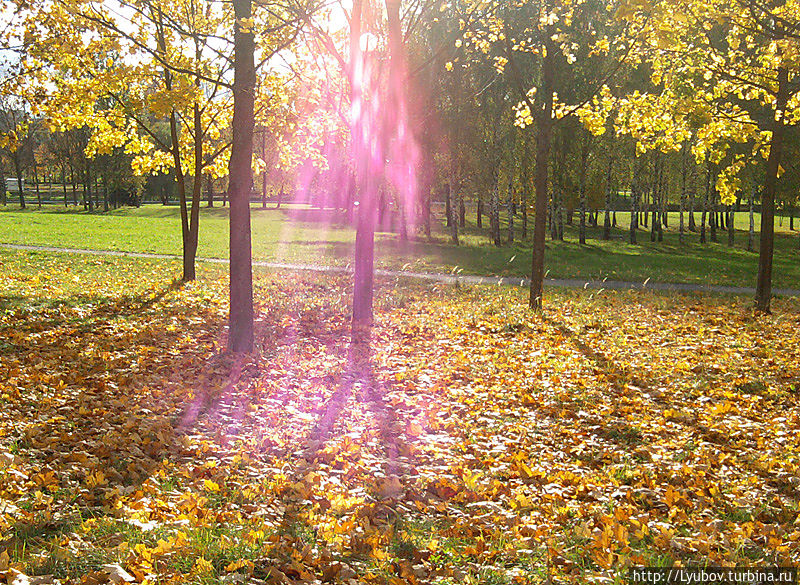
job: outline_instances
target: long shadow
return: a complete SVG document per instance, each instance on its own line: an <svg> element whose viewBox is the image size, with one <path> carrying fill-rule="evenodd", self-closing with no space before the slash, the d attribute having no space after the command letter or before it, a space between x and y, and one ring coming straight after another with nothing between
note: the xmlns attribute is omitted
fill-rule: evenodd
<svg viewBox="0 0 800 585"><path fill-rule="evenodd" d="M152 296L136 295L107 298L76 296L61 301L36 304L37 298L15 297L12 302L26 306L27 310L5 314L0 335L0 378L14 386L3 406L0 445L24 461L26 472L41 490L55 498L49 507L56 512L57 522L48 514L25 514L11 526L0 548L16 549L69 526L71 519L105 515L104 490L130 490L142 485L165 461L181 457L182 447L169 393L179 390L164 372L181 372L188 377L200 358L187 359L185 339L206 340L210 331L223 331L223 324L211 310L186 311L158 306L168 294L182 286L176 279ZM74 312L66 311L64 305L80 309Z"/></svg>
<svg viewBox="0 0 800 585"><path fill-rule="evenodd" d="M626 393L620 381L631 378L617 363L601 352L596 350L563 323L557 321L550 317L543 316L543 321L552 327L579 350L581 354L605 372L611 372L614 378L612 385L614 392L621 397ZM670 419L723 451L737 455L741 453L729 444L728 436L703 424L696 419L682 419ZM742 467L762 478L767 484L776 489L783 495L797 502L800 497L796 487L788 481L781 481L776 478L775 474L765 470L749 458L737 458ZM661 393L649 393L648 397L659 411L665 411L673 406ZM595 433L602 438L617 442L623 445L627 444L624 433L606 429ZM638 376L630 380L644 390L653 386L653 381Z"/></svg>

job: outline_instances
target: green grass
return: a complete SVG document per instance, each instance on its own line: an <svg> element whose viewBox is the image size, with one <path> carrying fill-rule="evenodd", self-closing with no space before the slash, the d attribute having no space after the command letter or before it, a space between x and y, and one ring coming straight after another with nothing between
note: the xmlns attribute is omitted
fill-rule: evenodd
<svg viewBox="0 0 800 585"><path fill-rule="evenodd" d="M618 226L611 241L600 240L601 228L588 228L588 245L579 246L575 227L566 226L565 242L547 241L546 271L549 277L698 283L753 287L758 263L757 253L746 251L748 215L742 211L737 217L736 243L732 249L727 246L727 232L719 233L719 243L700 244L698 233L687 233L683 244L677 240L677 214L672 214L662 242L650 242L649 231L640 230L637 245L628 244L627 213L618 213ZM38 210L32 207L24 211L10 205L0 210L0 242L64 247L179 254L181 250L180 221L177 207L156 205L91 214L54 205ZM394 233L377 233L376 238L376 264L382 268L513 276L529 275L531 254L530 239L498 248L490 243L486 229L478 229L474 222L474 211L470 210L467 225L461 235L461 246L452 246L442 220L439 208L431 240L420 238L403 244ZM315 210L303 205L293 205L277 210L271 206L267 210L254 205L252 213L253 254L255 260L333 265L346 265L352 261L354 232L336 212ZM788 218L776 220L776 241L773 282L774 287L797 287L800 283L800 236L788 229ZM198 256L223 258L227 256L228 236L227 208L202 209ZM516 233L519 239L522 223L517 216Z"/></svg>

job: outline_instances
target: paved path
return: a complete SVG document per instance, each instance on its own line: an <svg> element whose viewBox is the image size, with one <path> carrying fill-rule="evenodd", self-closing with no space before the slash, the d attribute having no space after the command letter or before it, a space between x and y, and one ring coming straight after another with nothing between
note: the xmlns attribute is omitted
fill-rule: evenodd
<svg viewBox="0 0 800 585"><path fill-rule="evenodd" d="M747 287L677 283L651 282L649 279L643 282L618 281L614 280L554 279L545 279L545 286L568 288L627 290L651 290L685 292L702 292L744 294L755 294L755 288ZM529 278L465 275L457 274L415 272L377 269L376 274L380 276L401 277L447 283L523 286L529 286ZM127 257L169 259L180 259L179 255L103 250L66 248L44 246L0 243L0 247L8 249ZM253 261L253 265L273 269L338 273L344 273L353 271L348 267L259 261ZM800 297L800 289L773 289L775 295ZM197 257L197 262L227 264L229 259Z"/></svg>

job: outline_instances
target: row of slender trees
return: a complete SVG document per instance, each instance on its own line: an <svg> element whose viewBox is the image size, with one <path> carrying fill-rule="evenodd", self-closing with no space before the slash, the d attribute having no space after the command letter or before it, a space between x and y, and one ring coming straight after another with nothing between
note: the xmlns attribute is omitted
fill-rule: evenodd
<svg viewBox="0 0 800 585"><path fill-rule="evenodd" d="M591 200L625 192L632 208L632 240L645 203L657 239L667 203L685 205L702 198L728 206L755 193L762 213L757 308L769 311L775 199L793 172L785 146L797 106L794 62L800 19L789 2L679 0L669 3L526 0L522 2L355 0L351 7L297 0L226 5L179 0L129 0L122 12L99 2L19 2L20 28L7 27L5 43L19 55L3 91L15 101L11 110L36 112L56 132L87 131L85 155L92 160L123 149L135 174L171 173L179 197L184 248L184 280L193 279L204 180L228 177L231 225L231 347L238 351L252 346L252 292L250 267L249 204L254 172L271 166L296 169L300 184L324 169L332 178L328 190L351 189L356 230L353 325L366 325L371 321L375 233L380 197L393 198L405 233L430 232L430 203L435 191L449 193L452 236L458 242L457 211L466 192L479 193L480 207L487 206L494 239L498 241L499 207L522 208L522 229L528 230L528 203L532 203L531 307L541 310L546 232L559 236L561 210L573 206L579 210L579 239L584 243ZM26 124L6 129L0 147L21 152ZM253 148L257 127L269 132L269 147Z"/></svg>

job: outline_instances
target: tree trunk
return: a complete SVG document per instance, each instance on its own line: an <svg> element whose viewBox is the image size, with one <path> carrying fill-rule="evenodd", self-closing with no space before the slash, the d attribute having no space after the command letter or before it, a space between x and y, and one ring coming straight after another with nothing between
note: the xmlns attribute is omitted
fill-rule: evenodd
<svg viewBox="0 0 800 585"><path fill-rule="evenodd" d="M15 169L17 176L17 181L19 192L19 199L21 208L24 209L26 208L26 204L24 196L23 187L23 181L22 174L21 163L19 159L19 154L15 152L13 158Z"/></svg>
<svg viewBox="0 0 800 585"><path fill-rule="evenodd" d="M431 208L432 192L429 186L425 191L424 199L423 204L423 227L426 238L430 240L431 236Z"/></svg>
<svg viewBox="0 0 800 585"><path fill-rule="evenodd" d="M445 226L449 228L452 227L452 217L453 215L452 210L453 206L452 201L450 189L448 184L445 194L446 194L445 203Z"/></svg>
<svg viewBox="0 0 800 585"><path fill-rule="evenodd" d="M711 208L712 210L709 217L710 237L712 242L716 243L718 242L717 231L719 225L717 209L717 192L715 184L712 181L711 192Z"/></svg>
<svg viewBox="0 0 800 585"><path fill-rule="evenodd" d="M457 201L455 180L451 173L451 175L447 188L448 201L450 201L450 205L448 205L449 214L448 221L448 225L450 226L451 238L451 243L457 246L459 245L458 228L458 219L456 216L457 210L456 199Z"/></svg>
<svg viewBox="0 0 800 585"><path fill-rule="evenodd" d="M108 192L107 181L105 175L102 176L103 182L103 206L104 212L108 212L109 210Z"/></svg>
<svg viewBox="0 0 800 585"><path fill-rule="evenodd" d="M252 277L251 234L249 196L253 181L252 163L254 120L254 97L256 81L254 57L255 49L254 35L245 22L252 17L251 0L233 0L235 17L234 32L234 63L232 145L229 164L230 232L230 310L228 348L234 352L251 352L254 341L254 319Z"/></svg>
<svg viewBox="0 0 800 585"><path fill-rule="evenodd" d="M701 212L700 229L700 243L706 243L706 219L708 212L710 191L711 175L711 170L710 165L707 165L706 174L706 179L703 204Z"/></svg>
<svg viewBox="0 0 800 585"><path fill-rule="evenodd" d="M377 203L376 192L376 181L373 177L374 169L368 164L369 159L363 139L363 119L357 116L352 129L354 151L357 153L356 170L359 203L356 221L356 235L354 261L354 277L352 325L352 339L360 339L363 332L371 326L373 319L375 207ZM362 0L354 0L350 25L351 103L358 105L362 117L365 111L362 101L364 97L361 84L363 79L363 62L360 47L362 10L363 6ZM377 153L378 160L383 160L383 153Z"/></svg>
<svg viewBox="0 0 800 585"><path fill-rule="evenodd" d="M521 234L521 239L526 240L528 236L528 207L527 196L522 203L521 208L522 217Z"/></svg>
<svg viewBox="0 0 800 585"><path fill-rule="evenodd" d="M631 206L629 232L629 241L632 245L637 243L638 216L639 180L639 176L638 176L642 166L640 158L636 157L633 164L634 170L631 182Z"/></svg>
<svg viewBox="0 0 800 585"><path fill-rule="evenodd" d="M37 208L41 209L42 204L39 179L38 170L36 162L34 160L33 168L34 176L35 190L37 198Z"/></svg>
<svg viewBox="0 0 800 585"><path fill-rule="evenodd" d="M482 228L483 205L483 201L479 198L476 205L476 224L478 228Z"/></svg>
<svg viewBox="0 0 800 585"><path fill-rule="evenodd" d="M769 154L767 162L764 192L762 196L761 213L761 230L756 298L756 310L763 313L769 313L772 293L772 269L774 246L774 202L778 175L782 153L784 135L785 131L784 119L788 96L788 69L783 66L778 69L778 88L776 98L775 112L779 113L774 121Z"/></svg>
<svg viewBox="0 0 800 585"><path fill-rule="evenodd" d="M267 175L268 175L266 167L267 154L266 151L266 128L263 128L261 134L262 138L261 143L262 156L262 160L264 165L262 176L262 209L267 209Z"/></svg>
<svg viewBox="0 0 800 585"><path fill-rule="evenodd" d="M614 159L611 151L609 150L608 162L606 172L606 182L604 210L603 232L602 239L606 241L611 240L611 213L610 209L611 205L612 185L612 180Z"/></svg>
<svg viewBox="0 0 800 585"><path fill-rule="evenodd" d="M6 188L6 178L4 172L2 163L2 159L0 157L0 202L4 207L6 204L7 193Z"/></svg>
<svg viewBox="0 0 800 585"><path fill-rule="evenodd" d="M513 245L514 241L514 212L513 189L513 179L509 182L509 186L507 198L507 202L508 232L507 231L508 239L508 243Z"/></svg>
<svg viewBox="0 0 800 585"><path fill-rule="evenodd" d="M735 213L733 205L729 205L727 215L728 247L734 247L735 229L735 220L734 215Z"/></svg>
<svg viewBox="0 0 800 585"><path fill-rule="evenodd" d="M77 183L74 170L74 167L70 163L70 179L72 190L72 196L73 204L76 208L78 206L77 193Z"/></svg>
<svg viewBox="0 0 800 585"><path fill-rule="evenodd" d="M664 163L663 158L659 156L657 160L656 185L657 216L653 219L656 224L657 236L657 242L663 242L663 229L666 218L666 188L664 182Z"/></svg>
<svg viewBox="0 0 800 585"><path fill-rule="evenodd" d="M94 211L94 204L92 192L92 186L93 178L91 174L91 167L90 163L87 158L86 165L86 178L85 182L86 190L86 197L88 205L88 211Z"/></svg>
<svg viewBox="0 0 800 585"><path fill-rule="evenodd" d="M209 174L206 181L207 197L207 208L214 208L214 191L213 180Z"/></svg>
<svg viewBox="0 0 800 585"><path fill-rule="evenodd" d="M679 208L679 242L684 243L684 213L687 191L688 158L688 149L685 143L682 148L681 157L681 190Z"/></svg>
<svg viewBox="0 0 800 585"><path fill-rule="evenodd" d="M552 128L553 91L555 72L555 55L556 49L552 40L546 39L545 44L546 52L543 58L542 71L542 91L543 105L537 112L536 162L534 183L535 189L535 208L534 235L532 251L532 261L529 306L536 311L541 312L543 295L545 242L548 198L548 169Z"/></svg>
<svg viewBox="0 0 800 585"><path fill-rule="evenodd" d="M747 251L752 252L754 248L755 232L754 209L754 200L757 189L754 186L750 194L749 205L749 225L748 236Z"/></svg>
<svg viewBox="0 0 800 585"><path fill-rule="evenodd" d="M581 150L580 166L579 185L580 209L579 240L579 245L586 245L586 179L588 163L589 149L589 138L585 136Z"/></svg>
<svg viewBox="0 0 800 585"><path fill-rule="evenodd" d="M498 179L496 179L491 198L491 207L490 211L491 215L490 222L492 239L495 246L499 247L502 245L500 237L499 199L499 192Z"/></svg>

